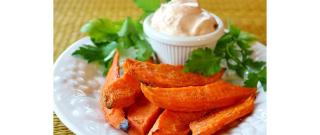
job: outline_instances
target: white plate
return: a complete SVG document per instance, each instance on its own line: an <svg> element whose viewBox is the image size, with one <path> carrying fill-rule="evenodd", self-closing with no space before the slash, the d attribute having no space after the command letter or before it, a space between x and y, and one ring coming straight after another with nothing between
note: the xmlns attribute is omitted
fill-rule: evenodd
<svg viewBox="0 0 320 135"><path fill-rule="evenodd" d="M72 52L80 46L84 44L91 44L90 39L86 37L76 42L63 52L57 60L54 66L54 111L60 119L70 130L79 135L120 135L125 133L110 126L103 118L103 114L98 105L98 95L100 88L104 82L104 78L101 72L95 64L87 64L87 62L81 59L71 56ZM260 86L254 112L243 120L240 124L230 130L225 132L225 134L238 135L262 135L266 134L266 96ZM256 43L253 47L254 51L253 57L260 60L266 60L266 47L259 43Z"/></svg>

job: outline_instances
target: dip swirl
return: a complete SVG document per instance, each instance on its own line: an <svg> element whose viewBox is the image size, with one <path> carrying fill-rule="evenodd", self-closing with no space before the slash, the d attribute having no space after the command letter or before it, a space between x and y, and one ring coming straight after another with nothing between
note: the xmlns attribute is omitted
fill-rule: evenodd
<svg viewBox="0 0 320 135"><path fill-rule="evenodd" d="M168 3L162 5L154 14L151 20L151 27L157 31L164 34L175 36L195 36L204 35L210 33L214 31L217 25L217 23L213 16L208 12L202 9L199 4L198 0L173 0Z"/></svg>

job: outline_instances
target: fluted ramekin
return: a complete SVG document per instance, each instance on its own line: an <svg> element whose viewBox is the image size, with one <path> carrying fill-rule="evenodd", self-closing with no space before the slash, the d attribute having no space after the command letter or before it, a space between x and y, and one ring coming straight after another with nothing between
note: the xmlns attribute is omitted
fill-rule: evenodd
<svg viewBox="0 0 320 135"><path fill-rule="evenodd" d="M157 31L152 28L150 24L151 24L151 19L153 15L154 14L152 14L147 17L146 18L143 23L143 28L145 35L146 33L147 40L148 40L160 61L162 63L177 65L179 65L184 64L192 50L199 48L209 47L210 48L215 48L216 44L218 40L224 33L224 25L221 19L217 16L213 14L212 15L215 19L218 25L215 31L204 35L196 36L173 36L164 34Z"/></svg>

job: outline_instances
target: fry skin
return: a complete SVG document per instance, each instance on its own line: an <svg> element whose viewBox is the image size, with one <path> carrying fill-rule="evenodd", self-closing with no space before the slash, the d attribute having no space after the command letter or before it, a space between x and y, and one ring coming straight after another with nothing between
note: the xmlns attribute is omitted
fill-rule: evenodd
<svg viewBox="0 0 320 135"><path fill-rule="evenodd" d="M233 85L229 83L228 83L221 80L207 85L201 86L194 86L175 88L163 88L147 86L141 83L141 88L143 93L148 100L158 106L169 110L176 111L192 112L197 111L205 111L218 108L229 106L238 102L256 93L256 88L247 88Z"/></svg>
<svg viewBox="0 0 320 135"><path fill-rule="evenodd" d="M176 87L195 86L199 86L208 84L216 81L220 79L224 73L225 69L223 69L219 72L211 76L207 77L198 74L192 73L185 73L183 70L183 66L181 65L177 66L165 64L153 64L149 62L142 62L130 59L127 59L123 65L123 68L124 66L126 72L128 72L138 80L144 83L152 86L163 87Z"/></svg>
<svg viewBox="0 0 320 135"><path fill-rule="evenodd" d="M156 120L162 111L163 110L151 103L142 95L133 105L129 107L128 111L128 115L127 115L130 127L128 133L130 135L144 135L148 133L148 132L154 124Z"/></svg>
<svg viewBox="0 0 320 135"><path fill-rule="evenodd" d="M189 123L198 119L199 119L204 116L207 112L175 112L167 110L165 110L165 111L161 113L156 122L153 126L151 130L149 131L148 135L188 135L188 134L190 131L189 127Z"/></svg>
<svg viewBox="0 0 320 135"><path fill-rule="evenodd" d="M140 82L133 77L129 74L125 73L122 77L118 79L109 85L105 90L106 93L105 98L106 107L109 109L114 108L124 108L129 106L133 104L138 96L141 94L140 86Z"/></svg>
<svg viewBox="0 0 320 135"><path fill-rule="evenodd" d="M240 103L221 110L217 112L213 113L207 117L204 118L190 123L190 129L192 130L192 134L195 135L210 135L215 133L219 130L221 129L228 124L229 124L238 119L250 113L254 110L254 97L252 96L248 98L243 102L240 102Z"/></svg>
<svg viewBox="0 0 320 135"><path fill-rule="evenodd" d="M122 108L118 108L110 109L106 108L105 96L106 94L106 88L115 81L119 78L119 67L118 63L119 59L119 54L120 53L116 52L111 66L107 74L103 88L101 90L99 100L101 109L103 110L105 120L109 122L112 126L118 129L121 129L126 131L128 127L122 126L120 125L127 123L129 123L128 122L125 117L125 113L123 109Z"/></svg>

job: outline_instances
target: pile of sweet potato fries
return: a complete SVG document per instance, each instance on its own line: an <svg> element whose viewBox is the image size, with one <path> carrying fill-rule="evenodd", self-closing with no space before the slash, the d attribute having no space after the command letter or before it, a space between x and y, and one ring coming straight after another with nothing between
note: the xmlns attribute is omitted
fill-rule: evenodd
<svg viewBox="0 0 320 135"><path fill-rule="evenodd" d="M127 59L122 66L124 73L120 77L119 54L116 53L112 64L106 77L105 83L100 96L100 106L104 113L106 120L114 127L126 131L130 135L186 135L191 133L198 135L206 135L213 134L222 129L227 125L253 112L256 93L256 88L247 88L233 85L220 79L224 73L224 69L212 76L207 77L197 74L183 72L183 66L177 66L165 64L154 64L151 62L143 62Z"/></svg>

